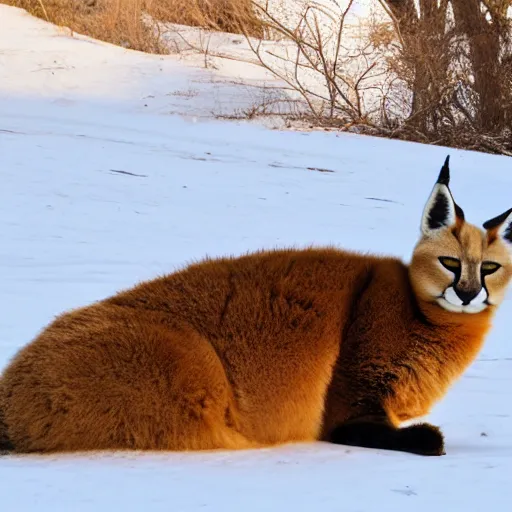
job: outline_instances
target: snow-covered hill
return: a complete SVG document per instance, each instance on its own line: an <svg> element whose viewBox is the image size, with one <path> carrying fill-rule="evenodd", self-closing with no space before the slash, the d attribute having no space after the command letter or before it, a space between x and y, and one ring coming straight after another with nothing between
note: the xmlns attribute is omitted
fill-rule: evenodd
<svg viewBox="0 0 512 512"><path fill-rule="evenodd" d="M0 6L0 367L60 311L94 301L143 279L150 278L207 255L236 254L262 247L332 243L351 248L408 257L418 234L421 211L447 152L452 155L453 193L471 221L480 223L511 207L512 163L508 158L346 134L283 132L251 124L215 121L210 114L217 100L227 107L247 103L246 88L228 83L226 77L176 57L147 56L83 38L75 38L18 10ZM440 458L423 458L406 454L332 446L321 443L235 453L106 454L0 457L1 511L210 511L229 512L270 510L275 511L479 511L506 510L511 499L512 445L512 349L509 324L512 304L508 297L498 315L495 327L479 358L428 419L442 427L447 437L447 455Z"/></svg>

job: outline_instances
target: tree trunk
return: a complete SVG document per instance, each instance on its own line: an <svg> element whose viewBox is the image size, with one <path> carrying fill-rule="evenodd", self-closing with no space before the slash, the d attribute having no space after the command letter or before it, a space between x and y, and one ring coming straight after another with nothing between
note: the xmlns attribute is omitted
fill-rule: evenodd
<svg viewBox="0 0 512 512"><path fill-rule="evenodd" d="M449 59L447 58L445 37L447 0L419 0L419 11L416 7L414 0L383 0L393 15L403 42L403 52L404 58L409 64L413 72L412 91L413 97L409 122L424 132L435 130L437 126L436 108L441 104L442 89L447 77Z"/></svg>
<svg viewBox="0 0 512 512"><path fill-rule="evenodd" d="M505 120L505 114L503 106L504 97L502 87L502 79L500 71L500 31L497 23L491 23L485 19L485 15L481 10L481 0L451 0L457 31L465 35L468 41L471 62L474 75L474 89L478 96L477 116L476 120L479 128L485 132L499 132L504 128Z"/></svg>

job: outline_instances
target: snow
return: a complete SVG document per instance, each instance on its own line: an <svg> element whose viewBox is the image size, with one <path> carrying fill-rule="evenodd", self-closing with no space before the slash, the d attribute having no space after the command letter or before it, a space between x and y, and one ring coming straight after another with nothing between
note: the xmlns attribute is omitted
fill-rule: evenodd
<svg viewBox="0 0 512 512"><path fill-rule="evenodd" d="M407 259L418 236L421 212L446 153L451 153L453 193L471 221L479 224L509 208L512 180L509 158L346 134L270 130L255 123L216 121L210 110L218 100L227 108L247 103L243 87L230 84L222 72L202 68L178 56L160 57L144 55L65 33L20 11L0 5L0 239L0 368L59 312L106 297L120 289L209 255L237 254L262 247L334 244L353 249L392 254ZM447 442L446 457L424 458L407 454L313 443L246 452L85 454L48 456L8 456L0 458L1 511L98 511L116 509L127 511L238 511L242 510L349 511L505 510L512 496L509 482L512 469L512 352L508 319L512 313L510 294L498 313L495 326L480 356L427 419L443 428ZM172 95L193 86L197 95Z"/></svg>
<svg viewBox="0 0 512 512"><path fill-rule="evenodd" d="M167 57L131 51L76 34L72 36L66 28L59 28L31 17L24 11L0 5L0 88L4 98L19 97L43 98L68 104L86 99L114 107L122 106L128 100L133 110L169 115L175 114L191 118L200 117L231 116L242 110L258 104L270 94L267 89L279 85L272 76L254 65L225 60L221 70L215 70L207 59L208 68L204 68L205 58L201 55ZM223 40L234 46L241 36L223 34ZM245 79L241 84L240 75Z"/></svg>

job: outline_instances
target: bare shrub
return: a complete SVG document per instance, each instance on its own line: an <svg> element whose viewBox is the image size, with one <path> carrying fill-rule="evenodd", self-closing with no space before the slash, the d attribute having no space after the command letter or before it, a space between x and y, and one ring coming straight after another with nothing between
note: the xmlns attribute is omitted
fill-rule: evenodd
<svg viewBox="0 0 512 512"><path fill-rule="evenodd" d="M289 26L274 15L268 4L255 3L255 9L265 25L267 32L282 42L282 52L264 41L247 38L248 43L259 64L281 79L292 93L301 98L307 107L302 116L311 117L314 123L343 125L372 124L372 117L379 108L366 93L375 87L381 74L376 62L372 60L368 46L353 45L355 38L345 33L345 21L354 1L349 0L348 5L342 6L340 2L333 0L330 5L312 3L305 6L293 26Z"/></svg>
<svg viewBox="0 0 512 512"><path fill-rule="evenodd" d="M512 0L421 0L419 4L411 0L379 0L387 8L392 20L393 31L388 31L392 41L381 41L380 49L386 48L386 61L389 73L403 80L410 92L410 101L404 105L406 114L402 123L402 131L421 133L425 141L509 154L512 150L511 134L512 72L511 24L506 12L512 5ZM374 36L379 37L378 30Z"/></svg>
<svg viewBox="0 0 512 512"><path fill-rule="evenodd" d="M294 25L282 22L273 15L269 5L260 1L255 6L268 31L278 35L286 51L271 48L263 41L247 40L259 63L285 82L288 89L301 98L306 107L302 114L316 124L372 134L507 154L512 154L512 62L511 23L506 13L512 7L512 0L378 0L389 15L387 22L368 19L357 27L346 23L353 2L349 0L307 4Z"/></svg>

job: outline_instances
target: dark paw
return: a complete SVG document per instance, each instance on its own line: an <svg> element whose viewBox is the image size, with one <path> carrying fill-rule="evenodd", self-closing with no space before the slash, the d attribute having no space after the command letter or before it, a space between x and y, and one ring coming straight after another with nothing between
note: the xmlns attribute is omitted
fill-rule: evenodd
<svg viewBox="0 0 512 512"><path fill-rule="evenodd" d="M438 427L425 423L399 429L399 442L403 451L428 456L436 456L445 455L444 442L444 438L442 433Z"/></svg>
<svg viewBox="0 0 512 512"><path fill-rule="evenodd" d="M398 431L394 428L385 424L380 423L362 422L356 422L339 425L331 434L330 441L336 444L340 444L352 446L357 446L369 448L377 448L392 449L395 444Z"/></svg>
<svg viewBox="0 0 512 512"><path fill-rule="evenodd" d="M426 423L414 425L406 428L398 429L388 423L368 422L361 422L355 421L338 426L331 434L330 441L334 443L339 444L400 451L429 456L435 456L444 455L444 438L439 428Z"/></svg>

